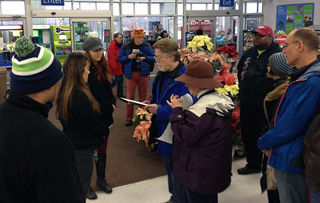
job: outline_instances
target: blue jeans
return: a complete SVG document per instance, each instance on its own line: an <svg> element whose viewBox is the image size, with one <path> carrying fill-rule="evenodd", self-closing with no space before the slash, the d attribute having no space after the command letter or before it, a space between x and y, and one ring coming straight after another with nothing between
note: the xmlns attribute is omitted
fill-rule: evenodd
<svg viewBox="0 0 320 203"><path fill-rule="evenodd" d="M320 192L312 191L311 192L311 203L320 203Z"/></svg>
<svg viewBox="0 0 320 203"><path fill-rule="evenodd" d="M218 197L217 193L209 194L202 194L194 192L189 189L178 180L177 177L174 177L173 183L173 187L174 189L176 202L174 203L218 203Z"/></svg>
<svg viewBox="0 0 320 203"><path fill-rule="evenodd" d="M306 185L304 176L300 174L291 174L280 171L276 169L275 170L275 174L281 203L308 203L308 189Z"/></svg>
<svg viewBox="0 0 320 203"><path fill-rule="evenodd" d="M166 171L168 175L168 185L169 191L171 195L170 200L171 201L176 203L175 197L175 193L173 187L173 180L174 178L171 166L171 157L162 157L163 164L165 165Z"/></svg>
<svg viewBox="0 0 320 203"><path fill-rule="evenodd" d="M117 96L120 97L124 96L123 93L123 75L114 75L116 76L112 76L112 81L111 88L113 88L117 83Z"/></svg>

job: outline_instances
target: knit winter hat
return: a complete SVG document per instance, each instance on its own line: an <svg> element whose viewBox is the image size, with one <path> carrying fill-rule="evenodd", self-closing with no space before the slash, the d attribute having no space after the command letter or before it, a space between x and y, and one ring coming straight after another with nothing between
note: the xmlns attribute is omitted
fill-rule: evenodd
<svg viewBox="0 0 320 203"><path fill-rule="evenodd" d="M279 76L282 77L287 77L292 69L294 67L289 65L288 66L285 55L281 52L274 54L269 57L269 64L270 68L274 74Z"/></svg>
<svg viewBox="0 0 320 203"><path fill-rule="evenodd" d="M33 44L30 38L24 36L16 41L15 46L15 54L12 58L12 70L10 73L10 89L15 92L23 94L30 94L40 92L44 90L48 89L53 86L61 79L63 75L62 71L62 67L60 63L57 58L55 58L51 51L43 47L38 46Z"/></svg>

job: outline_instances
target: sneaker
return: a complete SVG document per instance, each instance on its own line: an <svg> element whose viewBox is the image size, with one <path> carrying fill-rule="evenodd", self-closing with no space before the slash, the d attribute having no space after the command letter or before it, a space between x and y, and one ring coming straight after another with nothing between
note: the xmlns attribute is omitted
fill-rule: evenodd
<svg viewBox="0 0 320 203"><path fill-rule="evenodd" d="M251 174L260 173L261 171L262 170L251 169L247 167L242 167L244 168L241 168L237 170L238 174L243 175L247 175Z"/></svg>
<svg viewBox="0 0 320 203"><path fill-rule="evenodd" d="M125 126L132 126L133 125L133 121L129 120L125 122Z"/></svg>
<svg viewBox="0 0 320 203"><path fill-rule="evenodd" d="M90 187L89 191L87 195L87 198L91 200L93 200L97 199L97 196L94 190Z"/></svg>

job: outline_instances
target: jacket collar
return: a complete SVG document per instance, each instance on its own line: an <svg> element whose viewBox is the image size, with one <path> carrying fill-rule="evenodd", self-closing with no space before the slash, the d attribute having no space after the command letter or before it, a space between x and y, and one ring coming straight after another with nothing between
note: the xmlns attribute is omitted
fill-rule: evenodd
<svg viewBox="0 0 320 203"><path fill-rule="evenodd" d="M303 76L304 76L313 71L314 67L312 70L311 67L313 66L318 63L319 63L319 59L317 59L311 63L310 64L299 69L298 69L294 67L294 71L290 74L290 82L297 80L297 79L302 77ZM319 69L318 71L320 71Z"/></svg>
<svg viewBox="0 0 320 203"><path fill-rule="evenodd" d="M27 96L22 94L16 93L10 90L8 90L5 96L6 101L9 103L11 103L17 105L35 112L39 113L43 116L47 118L49 112L52 107L53 106L51 102L50 102L45 105L42 104L34 100Z"/></svg>
<svg viewBox="0 0 320 203"><path fill-rule="evenodd" d="M178 65L173 71L169 72L164 72L158 71L158 72L155 78L155 81L158 81L161 77L161 75L167 75L172 78L174 79L181 75L180 73L181 69L185 66L184 65L180 60Z"/></svg>
<svg viewBox="0 0 320 203"><path fill-rule="evenodd" d="M262 53L260 54L262 55L268 52L270 51L268 50L271 50L275 48L275 47L279 47L278 43L272 42L270 46ZM258 48L255 47L256 52L258 55Z"/></svg>

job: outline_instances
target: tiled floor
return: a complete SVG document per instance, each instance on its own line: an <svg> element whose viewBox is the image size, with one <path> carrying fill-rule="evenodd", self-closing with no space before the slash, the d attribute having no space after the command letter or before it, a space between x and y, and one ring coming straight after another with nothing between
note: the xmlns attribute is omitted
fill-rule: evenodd
<svg viewBox="0 0 320 203"><path fill-rule="evenodd" d="M87 203L162 203L167 201L169 197L167 186L167 176L163 176L157 178L115 188L114 189L112 194L106 194L100 191L97 191L98 199L92 201L88 200ZM241 176L237 174L236 170L244 166L245 164L245 159L241 159L233 161L233 167L232 171L233 173L232 182L229 188L225 191L219 194L218 198L220 203L267 203L267 198L266 193L261 194L260 186L259 183L261 175L260 174L252 175Z"/></svg>

